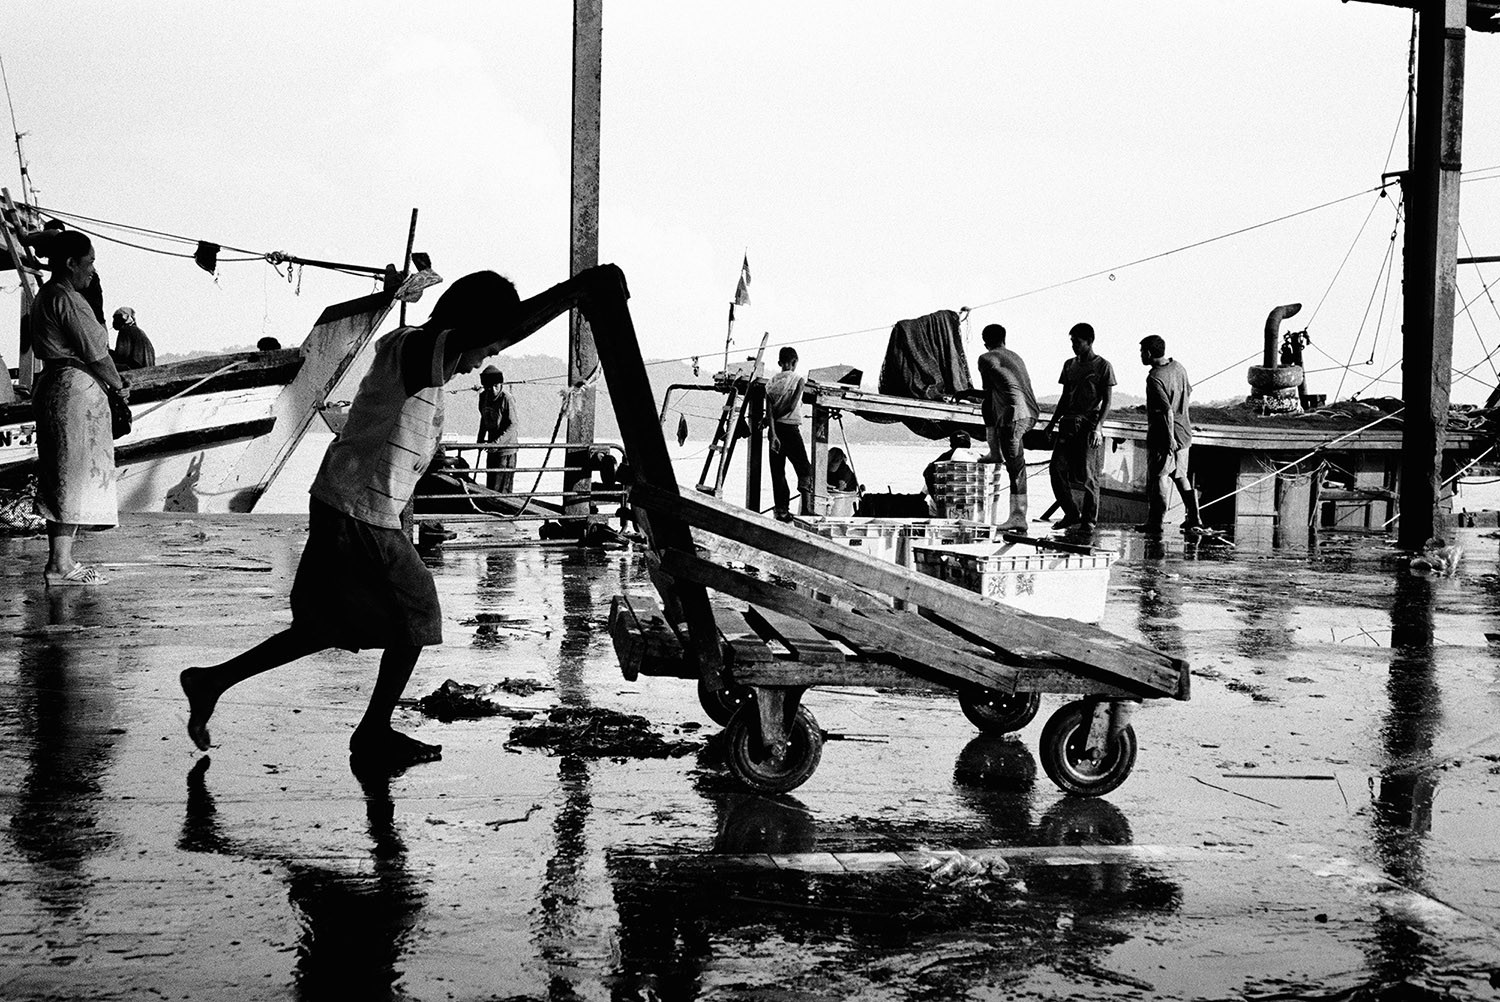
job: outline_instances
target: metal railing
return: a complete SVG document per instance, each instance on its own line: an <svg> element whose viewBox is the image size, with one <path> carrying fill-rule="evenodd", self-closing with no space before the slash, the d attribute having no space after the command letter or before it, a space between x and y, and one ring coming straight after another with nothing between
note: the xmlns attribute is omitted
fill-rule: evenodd
<svg viewBox="0 0 1500 1002"><path fill-rule="evenodd" d="M472 452L476 460L495 450L544 451L540 465L497 467L480 463L432 471L432 475L454 490L450 492L424 492L414 497L414 509L423 502L438 502L458 510L435 512L414 510L411 517L413 524L436 522L453 523L583 520L607 520L608 514L595 511L573 514L566 512L567 503L579 500L619 505L627 494L620 485L594 485L587 491L541 490L542 479L549 474L563 475L592 471L596 467L549 463L552 452L574 453L587 450L592 457L602 454L614 456L616 468L624 461L623 447L614 443L581 442L521 443L487 443L449 440L442 443L443 453L461 459L466 452ZM502 477L514 478L517 474L536 474L530 490L501 490L496 487ZM562 499L563 505L548 503L547 499Z"/></svg>

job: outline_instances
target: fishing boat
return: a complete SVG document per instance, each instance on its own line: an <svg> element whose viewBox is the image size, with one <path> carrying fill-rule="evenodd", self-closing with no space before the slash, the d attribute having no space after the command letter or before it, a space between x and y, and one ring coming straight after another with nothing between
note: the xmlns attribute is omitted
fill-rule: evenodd
<svg viewBox="0 0 1500 1002"><path fill-rule="evenodd" d="M1305 332L1281 332L1282 320L1296 313L1295 303L1273 307L1265 320L1263 364L1247 368L1248 394L1234 406L1193 406L1192 470L1207 522L1247 541L1322 529L1388 531L1397 519L1402 461L1404 404L1399 399L1345 400L1329 406L1322 395L1309 393L1297 348ZM871 391L849 383L807 381L803 400L811 409L809 453L812 467L813 514L825 520L835 514L825 476L831 424L847 415L881 423L900 421L930 438L963 429L982 442L985 424L965 377L928 373L925 378L932 388L928 398ZM1148 517L1145 407L1113 409L1100 428L1105 440L1105 460L1100 482L1100 522L1138 524ZM1450 410L1442 462L1444 498L1450 508L1454 487L1500 448L1500 426L1495 409L1455 406ZM734 370L699 388L746 398L748 414L758 418L765 377ZM726 440L738 423L728 416L720 422L710 454L726 462L734 447ZM763 452L763 427L757 418L748 422L750 463L758 463ZM758 478L751 478L757 497L747 497L747 505L758 506ZM711 479L698 489L717 494ZM961 346L954 345L956 356L965 371ZM1039 423L1044 426L1051 415L1044 407Z"/></svg>
<svg viewBox="0 0 1500 1002"><path fill-rule="evenodd" d="M423 255L415 255L416 271L336 265L341 271L356 270L384 278L381 291L327 307L299 347L214 354L122 372L133 417L132 429L114 443L121 512L177 511L200 512L249 512L287 462L333 392L397 302L413 302L425 288L439 281ZM18 371L0 387L0 420L0 490L12 498L25 493L36 466L36 430L28 382ZM19 272L25 290L39 276L27 246L31 235L23 215L5 193L0 262ZM283 260L315 265L330 264L280 256Z"/></svg>

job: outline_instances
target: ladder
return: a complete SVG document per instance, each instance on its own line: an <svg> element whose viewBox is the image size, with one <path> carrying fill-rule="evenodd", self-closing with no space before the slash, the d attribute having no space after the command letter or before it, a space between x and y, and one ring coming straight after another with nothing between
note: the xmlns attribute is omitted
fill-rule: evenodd
<svg viewBox="0 0 1500 1002"><path fill-rule="evenodd" d="M714 436L709 446L697 486L699 491L719 498L728 472L734 449L749 401L749 385L744 394L740 395L734 379L729 378L730 385ZM752 383L761 370L762 360L769 336L768 331L762 336L748 380ZM709 474L717 455L718 465L713 484L709 486Z"/></svg>

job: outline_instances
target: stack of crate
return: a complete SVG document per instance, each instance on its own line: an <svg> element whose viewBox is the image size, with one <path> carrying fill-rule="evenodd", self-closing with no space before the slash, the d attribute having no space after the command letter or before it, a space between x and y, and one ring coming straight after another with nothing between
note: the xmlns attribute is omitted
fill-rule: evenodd
<svg viewBox="0 0 1500 1002"><path fill-rule="evenodd" d="M951 460L935 463L933 482L934 501L947 519L990 523L994 521L997 511L1004 513L1001 498L1010 483L1003 464Z"/></svg>
<svg viewBox="0 0 1500 1002"><path fill-rule="evenodd" d="M1096 623L1104 617L1113 552L1078 546L1079 552L1049 550L1028 542L995 542L913 547L913 561L918 571L981 594L985 597L1036 614Z"/></svg>

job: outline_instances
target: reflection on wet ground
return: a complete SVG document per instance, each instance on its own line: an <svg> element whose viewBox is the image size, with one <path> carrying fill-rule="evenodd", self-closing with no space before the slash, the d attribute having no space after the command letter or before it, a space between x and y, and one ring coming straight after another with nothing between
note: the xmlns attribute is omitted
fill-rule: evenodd
<svg viewBox="0 0 1500 1002"><path fill-rule="evenodd" d="M976 735L950 695L819 689L806 697L831 737L818 773L792 796L756 797L735 788L690 684L670 679L621 680L604 623L611 594L647 584L643 563L630 553L515 547L432 554L448 642L424 654L407 695L524 679L503 697L519 713L442 721L403 709L403 725L444 744L444 761L381 779L351 775L344 749L375 672L372 655L327 654L266 684L248 683L218 709L212 756L198 756L183 737L175 671L249 645L286 618L286 594L301 539L298 520L163 519L95 540L121 587L48 593L33 580L44 542L8 540L0 601L0 801L0 995L8 999L145 997L494 999L1493 998L1500 968L1500 835L1500 671L1491 639L1500 610L1495 543L1470 530L1467 561L1453 578L1418 577L1376 539L1343 537L1292 550L1214 547L1104 532L1102 542L1119 547L1105 626L1192 660L1194 701L1143 705L1134 719L1142 747L1136 773L1105 800L1064 797L1037 767L1036 736L1058 697L1018 736ZM665 735L692 735L703 747L683 758L608 757L506 743L518 717L559 707L642 715ZM223 569L216 552L272 566L271 575Z"/></svg>

